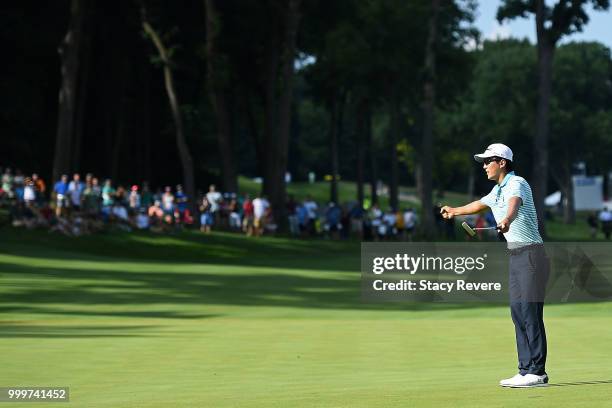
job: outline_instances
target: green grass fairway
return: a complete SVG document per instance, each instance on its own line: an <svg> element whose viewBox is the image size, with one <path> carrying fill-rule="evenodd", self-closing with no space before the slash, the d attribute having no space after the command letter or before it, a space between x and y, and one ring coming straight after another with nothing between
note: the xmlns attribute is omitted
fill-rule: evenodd
<svg viewBox="0 0 612 408"><path fill-rule="evenodd" d="M0 229L0 386L70 386L72 407L368 407L593 407L610 406L612 393L612 304L550 305L545 310L549 342L548 371L555 386L536 389L500 389L498 380L515 374L516 363L513 327L507 307L481 305L409 304L364 304L360 302L359 243L288 240L277 238L252 239L221 233L205 236L193 233L165 236L142 234L110 234L72 239L39 231L33 232ZM1 403L1 407L41 407L45 404Z"/></svg>

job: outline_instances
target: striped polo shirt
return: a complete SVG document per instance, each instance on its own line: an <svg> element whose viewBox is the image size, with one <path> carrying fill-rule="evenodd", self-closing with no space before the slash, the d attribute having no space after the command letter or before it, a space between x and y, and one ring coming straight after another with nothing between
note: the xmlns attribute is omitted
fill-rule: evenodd
<svg viewBox="0 0 612 408"><path fill-rule="evenodd" d="M524 178L518 176L512 171L506 175L500 184L496 184L488 195L481 198L480 201L491 209L496 221L499 222L506 217L508 210L508 205L510 197L518 197L522 199L522 205L519 207L517 216L511 224L507 233L503 233L510 248L527 244L543 243L538 228L538 221L530 186Z"/></svg>

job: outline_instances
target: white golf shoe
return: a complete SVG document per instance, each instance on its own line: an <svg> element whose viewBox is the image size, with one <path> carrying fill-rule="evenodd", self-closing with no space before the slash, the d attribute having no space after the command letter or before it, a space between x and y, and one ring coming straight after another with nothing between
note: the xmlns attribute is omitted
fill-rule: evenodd
<svg viewBox="0 0 612 408"><path fill-rule="evenodd" d="M507 384L502 386L516 388L521 388L540 387L548 385L548 377L546 374L542 375L528 374L524 374L526 375L520 377L513 381L508 382Z"/></svg>
<svg viewBox="0 0 612 408"><path fill-rule="evenodd" d="M508 386L512 383L518 381L518 379L522 378L523 376L522 374L518 373L517 374L510 378L500 380L499 385L502 386Z"/></svg>

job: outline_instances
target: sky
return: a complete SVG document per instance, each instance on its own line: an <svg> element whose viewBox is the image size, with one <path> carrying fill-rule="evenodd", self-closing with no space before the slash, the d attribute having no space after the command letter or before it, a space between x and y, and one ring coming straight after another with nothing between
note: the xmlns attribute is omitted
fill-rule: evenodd
<svg viewBox="0 0 612 408"><path fill-rule="evenodd" d="M477 18L475 24L477 28L481 31L483 39L511 38L529 38L533 44L536 40L534 17L524 18L518 18L500 25L495 18L501 0L480 0L478 3ZM610 10L604 12L592 10L589 6L587 9L590 18L588 23L583 29L583 33L577 33L563 39L561 43L566 43L572 41L597 41L606 45L607 47L612 48L612 5ZM547 5L555 4L553 0L546 0Z"/></svg>

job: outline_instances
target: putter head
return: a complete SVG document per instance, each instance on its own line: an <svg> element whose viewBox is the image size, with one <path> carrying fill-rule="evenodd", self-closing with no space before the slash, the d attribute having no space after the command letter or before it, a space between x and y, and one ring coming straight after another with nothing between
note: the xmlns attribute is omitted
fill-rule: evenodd
<svg viewBox="0 0 612 408"><path fill-rule="evenodd" d="M469 236L473 237L477 234L476 233L464 220L461 225L462 227L466 232Z"/></svg>

